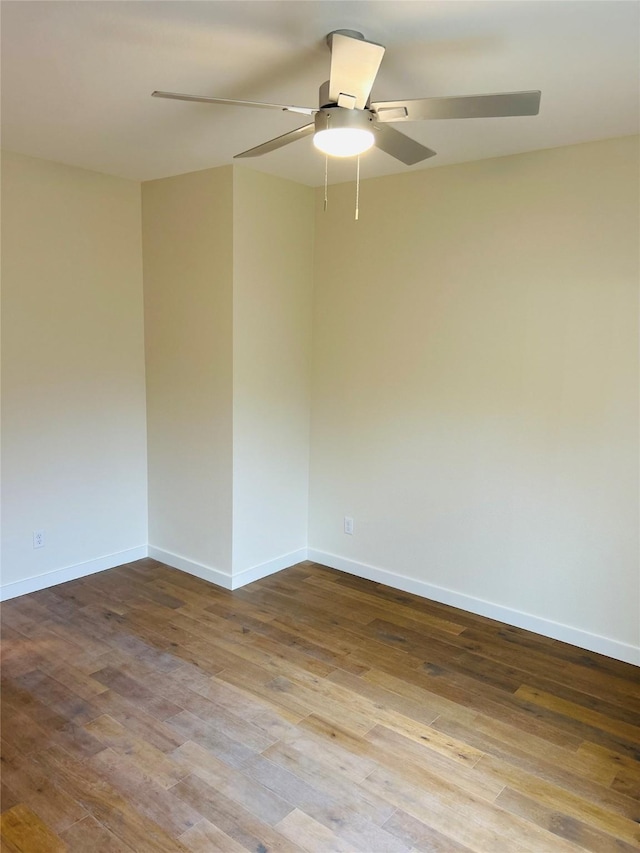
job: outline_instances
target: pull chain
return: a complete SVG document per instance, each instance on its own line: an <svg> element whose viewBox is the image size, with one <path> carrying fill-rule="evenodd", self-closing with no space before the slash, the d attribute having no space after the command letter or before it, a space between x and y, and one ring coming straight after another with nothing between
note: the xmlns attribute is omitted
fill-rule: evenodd
<svg viewBox="0 0 640 853"><path fill-rule="evenodd" d="M328 154L325 157L325 165L324 188L324 211L326 212L328 204Z"/></svg>
<svg viewBox="0 0 640 853"><path fill-rule="evenodd" d="M356 222L359 218L359 202L360 180L360 155L358 155L357 158L356 186L356 192L355 215Z"/></svg>

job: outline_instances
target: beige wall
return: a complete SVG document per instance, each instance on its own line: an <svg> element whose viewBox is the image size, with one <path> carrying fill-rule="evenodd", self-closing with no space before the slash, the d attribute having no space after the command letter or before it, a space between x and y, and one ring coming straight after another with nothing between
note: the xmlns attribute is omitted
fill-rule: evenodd
<svg viewBox="0 0 640 853"><path fill-rule="evenodd" d="M2 583L5 596L28 591L31 578L48 575L45 585L66 579L65 568L81 574L141 556L147 542L145 409L140 212L140 187L136 183L3 151L2 162ZM32 536L34 529L45 529L45 547L34 551Z"/></svg>
<svg viewBox="0 0 640 853"><path fill-rule="evenodd" d="M638 140L620 139L366 181L362 186L359 223L353 222L353 185L332 186L326 215L316 194L315 237L311 233L310 189L232 166L144 184L142 254L138 184L8 153L3 160L3 411L3 589L49 573L53 584L69 566L78 574L133 559L150 543L152 553L227 586L246 581L305 551L326 563L640 663L640 590L638 540ZM141 266L144 253L148 441L145 445ZM312 357L311 448L307 454L310 353ZM34 552L31 536L44 527L48 544ZM149 457L149 533L146 537L146 449ZM356 519L353 537L342 533L345 514ZM313 280L313 334L308 318Z"/></svg>
<svg viewBox="0 0 640 853"><path fill-rule="evenodd" d="M312 280L313 273L314 191L307 187L240 167L234 168L233 425L233 575L282 559L286 565L296 561L296 553L307 546Z"/></svg>
<svg viewBox="0 0 640 853"><path fill-rule="evenodd" d="M531 614L539 631L545 620L638 649L640 612L638 533L638 139L626 138L365 181L361 189L360 222L353 222L353 185L330 188L330 212L317 214L310 522L309 545L321 557L354 571L382 569L381 579L447 598L480 610L487 602L498 615ZM343 515L355 518L355 535L343 534Z"/></svg>
<svg viewBox="0 0 640 853"><path fill-rule="evenodd" d="M223 582L231 572L232 466L232 390L233 170L230 166L143 183L143 225L149 491L149 542L166 559L183 558L210 571L210 579Z"/></svg>
<svg viewBox="0 0 640 853"><path fill-rule="evenodd" d="M309 188L240 168L225 167L143 184L143 215L149 478L149 540L153 555L230 587L248 581L247 572L264 573L300 559L307 537L310 352L314 194Z"/></svg>

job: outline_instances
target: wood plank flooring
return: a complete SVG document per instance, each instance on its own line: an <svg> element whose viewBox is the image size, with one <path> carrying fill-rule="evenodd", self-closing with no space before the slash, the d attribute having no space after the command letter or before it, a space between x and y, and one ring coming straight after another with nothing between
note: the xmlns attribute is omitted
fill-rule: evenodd
<svg viewBox="0 0 640 853"><path fill-rule="evenodd" d="M2 606L2 850L29 853L133 851L137 853L355 852L368 853L552 853L628 853L640 849L640 669L632 666L313 564L303 563L232 593L148 559L9 601Z"/></svg>

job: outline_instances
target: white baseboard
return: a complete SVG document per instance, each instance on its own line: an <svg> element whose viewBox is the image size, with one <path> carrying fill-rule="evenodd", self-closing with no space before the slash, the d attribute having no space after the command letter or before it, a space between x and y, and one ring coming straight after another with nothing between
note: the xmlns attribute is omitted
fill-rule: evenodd
<svg viewBox="0 0 640 853"><path fill-rule="evenodd" d="M228 590L238 589L250 583L275 573L307 559L306 547L258 565L246 569L234 575L209 567L187 558L159 548L145 545L60 569L0 586L0 601L7 600L135 561L146 557L150 557L172 567L198 577Z"/></svg>
<svg viewBox="0 0 640 853"><path fill-rule="evenodd" d="M99 572L141 559L148 555L147 546L144 545L91 560L0 586L0 601L8 600L19 596L37 591Z"/></svg>
<svg viewBox="0 0 640 853"><path fill-rule="evenodd" d="M301 549L278 557L272 560L254 566L233 574L209 567L186 558L153 546L148 547L148 556L172 567L210 582L229 590L235 590L255 581L287 568L307 559L307 548Z"/></svg>
<svg viewBox="0 0 640 853"><path fill-rule="evenodd" d="M0 602L135 561L148 556L175 568L229 590L237 589L308 559L341 571L452 606L589 650L632 664L640 665L640 648L480 599L326 552L303 548L241 571L235 575L205 566L189 559L155 547L145 545L108 555L43 574L0 586Z"/></svg>
<svg viewBox="0 0 640 853"><path fill-rule="evenodd" d="M261 564L249 568L241 571L233 575L232 589L238 589L248 584L306 560L308 553L306 548L302 548Z"/></svg>
<svg viewBox="0 0 640 853"><path fill-rule="evenodd" d="M224 572L199 563L190 559L150 545L148 547L148 556L171 567L200 578L228 590L232 590L232 577L230 573Z"/></svg>
<svg viewBox="0 0 640 853"><path fill-rule="evenodd" d="M435 601L452 606L517 627L625 662L640 666L640 648L529 614L437 586L383 569L354 561L340 556L308 548L307 558L317 563Z"/></svg>

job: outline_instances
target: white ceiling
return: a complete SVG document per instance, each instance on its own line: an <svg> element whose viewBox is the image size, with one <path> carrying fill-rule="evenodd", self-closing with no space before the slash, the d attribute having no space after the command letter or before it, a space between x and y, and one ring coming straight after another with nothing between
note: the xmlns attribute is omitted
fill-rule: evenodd
<svg viewBox="0 0 640 853"><path fill-rule="evenodd" d="M233 155L308 122L305 117L290 113L152 99L149 94L156 89L215 96L317 106L318 86L328 78L330 55L324 36L336 28L356 29L388 48L372 93L375 100L542 89L541 113L536 117L453 120L405 124L397 128L437 151L439 156L410 168L418 169L636 133L640 125L640 3L630 0L428 0L391 1L237 0L230 2L155 0L117 2L4 0L1 5L2 73L2 144L10 150L138 180L152 179L231 163ZM323 183L325 162L308 138L260 158L242 161L250 167L312 185ZM362 158L363 178L404 171L409 168L376 149ZM353 179L354 162L331 161L330 174L333 181Z"/></svg>

